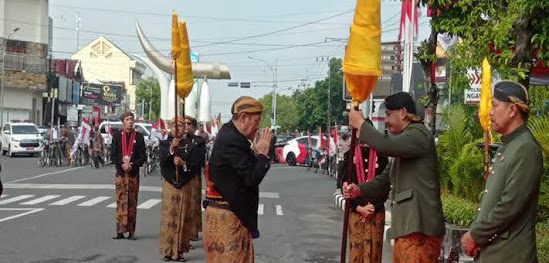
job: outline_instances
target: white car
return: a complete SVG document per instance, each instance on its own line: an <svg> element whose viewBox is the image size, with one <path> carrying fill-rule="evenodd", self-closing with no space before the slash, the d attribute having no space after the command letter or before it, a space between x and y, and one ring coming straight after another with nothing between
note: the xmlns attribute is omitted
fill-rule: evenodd
<svg viewBox="0 0 549 263"><path fill-rule="evenodd" d="M10 122L6 123L2 130L1 142L1 146L2 154L5 155L6 153L10 156L17 154L38 154L42 151L42 147L39 141L41 136L36 125L32 123L20 123Z"/></svg>
<svg viewBox="0 0 549 263"><path fill-rule="evenodd" d="M111 144L111 139L112 139L108 132L106 128L109 125L110 129L121 130L123 126L121 121L105 121L100 123L99 127L99 131L102 135L103 138L105 142L105 144ZM134 123L134 128L144 136L145 143L147 144L151 134L152 128L152 124L144 123L136 123L138 122Z"/></svg>
<svg viewBox="0 0 549 263"><path fill-rule="evenodd" d="M308 136L302 136L288 141L282 150L283 157L287 164L291 166L295 166L297 164L304 164L306 160L309 145L308 140ZM313 148L315 148L318 140L318 136L311 136L311 143Z"/></svg>

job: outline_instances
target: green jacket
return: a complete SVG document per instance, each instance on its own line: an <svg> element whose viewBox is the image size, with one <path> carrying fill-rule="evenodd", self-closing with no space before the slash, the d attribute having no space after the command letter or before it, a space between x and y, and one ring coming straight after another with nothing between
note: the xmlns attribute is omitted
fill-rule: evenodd
<svg viewBox="0 0 549 263"><path fill-rule="evenodd" d="M432 236L443 236L445 232L445 226L440 195L440 174L436 150L433 137L424 125L420 123L411 123L399 134L392 136L387 136L379 132L370 124L366 122L361 126L360 141L377 149L379 154L394 157L391 165L386 168L384 172L369 182L359 185L363 194L363 198L370 198L386 196L392 188L391 195L392 228L395 239L416 232Z"/></svg>
<svg viewBox="0 0 549 263"><path fill-rule="evenodd" d="M543 171L543 162L541 149L538 143L526 125L523 125L502 138L503 144L498 150L493 160L492 167L480 205L479 212L471 226L471 234L481 249L475 262L519 262L523 263L538 262L537 255L535 231L535 225L540 185Z"/></svg>

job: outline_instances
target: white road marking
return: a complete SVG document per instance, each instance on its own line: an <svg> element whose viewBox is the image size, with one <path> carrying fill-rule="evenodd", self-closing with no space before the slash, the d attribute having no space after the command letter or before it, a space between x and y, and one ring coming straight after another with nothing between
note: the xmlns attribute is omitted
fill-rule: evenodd
<svg viewBox="0 0 549 263"><path fill-rule="evenodd" d="M280 198L278 192L260 192L259 195L260 198L271 198L276 199Z"/></svg>
<svg viewBox="0 0 549 263"><path fill-rule="evenodd" d="M33 195L19 195L21 196L14 197L0 201L0 205L7 204L14 202L21 201L19 200L27 199L35 196Z"/></svg>
<svg viewBox="0 0 549 263"><path fill-rule="evenodd" d="M44 208L0 208L0 211L28 211L26 212L8 217L0 219L0 222L2 222L6 221L20 217L34 213L44 210Z"/></svg>
<svg viewBox="0 0 549 263"><path fill-rule="evenodd" d="M137 206L137 209L149 209L155 205L161 202L163 200L159 199L150 199Z"/></svg>
<svg viewBox="0 0 549 263"><path fill-rule="evenodd" d="M115 202L114 202L110 204L105 207L112 208L116 208L117 207L117 203Z"/></svg>
<svg viewBox="0 0 549 263"><path fill-rule="evenodd" d="M258 209L258 215L263 215L264 213L264 204L259 204Z"/></svg>
<svg viewBox="0 0 549 263"><path fill-rule="evenodd" d="M110 189L115 190L115 184L13 184L9 183L4 185L4 188L17 189L79 189L92 190L105 189L109 190ZM162 192L162 187L150 186L140 186L138 191L153 192Z"/></svg>
<svg viewBox="0 0 549 263"><path fill-rule="evenodd" d="M284 215L282 210L282 206L280 205L276 205L276 213L279 217L280 216Z"/></svg>
<svg viewBox="0 0 549 263"><path fill-rule="evenodd" d="M81 169L88 166L85 166L81 167L76 167L62 170L54 172L47 173L34 176L20 179L8 182L7 184L12 183L20 182L38 178L50 175L62 173L68 172L76 170Z"/></svg>
<svg viewBox="0 0 549 263"><path fill-rule="evenodd" d="M54 199L60 196L58 195L46 195L46 196L29 201L23 203L20 205L34 205L50 200Z"/></svg>
<svg viewBox="0 0 549 263"><path fill-rule="evenodd" d="M86 197L87 196L83 196L77 195L76 196L72 196L68 198L63 199L56 202L49 204L51 205L55 205L59 206L68 204L75 201L79 200Z"/></svg>
<svg viewBox="0 0 549 263"><path fill-rule="evenodd" d="M110 199L110 197L104 196L100 196L82 203L81 203L76 206L92 206L99 203L104 201Z"/></svg>

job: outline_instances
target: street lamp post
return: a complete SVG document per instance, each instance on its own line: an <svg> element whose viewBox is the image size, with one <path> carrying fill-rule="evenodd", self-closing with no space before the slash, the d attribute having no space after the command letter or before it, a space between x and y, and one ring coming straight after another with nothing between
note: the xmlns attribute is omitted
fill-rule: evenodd
<svg viewBox="0 0 549 263"><path fill-rule="evenodd" d="M256 60L260 61L264 63L268 66L272 73L273 77L272 108L271 125L274 129L276 124L277 104L277 95L276 91L277 87L277 62L275 62L275 66L274 68L266 61L265 60L248 56L248 58L252 60Z"/></svg>
<svg viewBox="0 0 549 263"><path fill-rule="evenodd" d="M0 129L3 129L4 123L4 97L5 99L4 90L6 81L5 80L5 58L7 42L12 35L20 29L21 28L17 27L12 30L8 36L4 41L2 57L2 82L0 94Z"/></svg>

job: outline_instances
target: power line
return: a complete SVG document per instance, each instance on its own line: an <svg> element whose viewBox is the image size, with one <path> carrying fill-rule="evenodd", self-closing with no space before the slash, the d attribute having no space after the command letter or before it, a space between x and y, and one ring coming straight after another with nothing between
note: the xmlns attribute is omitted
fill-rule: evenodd
<svg viewBox="0 0 549 263"><path fill-rule="evenodd" d="M309 25L317 23L321 21L327 20L353 12L355 10L349 10L335 15L333 15L328 17L315 20L310 22L304 23L299 25L286 28L269 32L250 36L220 42L208 44L200 46L196 46L196 48L215 45L223 44L245 40L252 39L277 33L291 30Z"/></svg>

